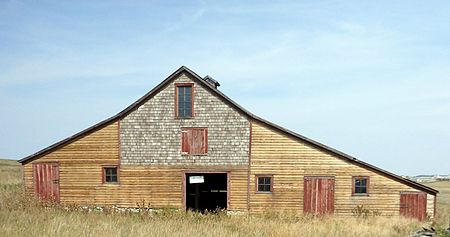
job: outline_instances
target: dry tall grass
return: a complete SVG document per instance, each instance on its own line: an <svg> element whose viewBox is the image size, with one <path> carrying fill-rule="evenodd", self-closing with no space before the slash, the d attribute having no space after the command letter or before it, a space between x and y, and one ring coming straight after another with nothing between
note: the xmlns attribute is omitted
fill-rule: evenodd
<svg viewBox="0 0 450 237"><path fill-rule="evenodd" d="M22 182L22 179L20 169L20 165L18 162L11 160L4 160L0 159L0 185L18 184Z"/></svg>
<svg viewBox="0 0 450 237"><path fill-rule="evenodd" d="M438 193L437 206L437 214L436 218L437 226L444 228L450 227L450 181L437 181L439 182L423 183L440 191L439 195Z"/></svg>
<svg viewBox="0 0 450 237"><path fill-rule="evenodd" d="M414 221L396 217L342 218L327 217L321 218L316 218L288 213L268 213L259 216L251 215L230 216L223 213L203 215L197 213L171 210L164 210L160 212L120 213L107 208L103 211L91 211L82 208L44 205L30 197L24 196L20 175L17 180L10 180L10 184L3 181L0 185L0 236L181 236L185 237L194 236L301 236L310 237L337 236L408 236L420 227L420 223ZM16 177L11 173L9 177ZM2 178L4 174L0 174Z"/></svg>
<svg viewBox="0 0 450 237"><path fill-rule="evenodd" d="M12 199L7 197L1 201L8 201L1 206L0 217L0 236L402 236L406 236L419 227L419 223L405 219L376 217L372 218L316 218L297 216L291 214L283 215L270 214L261 216L229 216L223 213L203 215L197 213L168 210L151 214L147 212L137 213L119 213L112 211L97 212L80 209L66 209L59 207L45 207L34 204L27 199L21 200L16 197ZM24 205L23 201L29 203Z"/></svg>

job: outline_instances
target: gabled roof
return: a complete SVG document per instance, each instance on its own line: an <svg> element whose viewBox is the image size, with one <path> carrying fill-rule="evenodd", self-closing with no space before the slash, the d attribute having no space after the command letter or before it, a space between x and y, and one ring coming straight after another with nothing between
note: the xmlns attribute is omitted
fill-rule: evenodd
<svg viewBox="0 0 450 237"><path fill-rule="evenodd" d="M330 147L301 135L263 119L251 113L232 100L217 89L194 72L185 66L182 66L154 88L132 104L117 114L86 129L37 152L18 161L23 164L28 163L45 155L88 134L98 130L106 126L123 118L150 99L173 80L183 73L184 73L193 80L201 84L214 94L215 94L225 102L250 119L264 124L271 128L279 131L296 139L313 146L321 150L332 154L336 157L379 174L397 181L414 188L428 193L433 195L437 195L438 191L434 189L413 181L407 179L357 159L354 157Z"/></svg>

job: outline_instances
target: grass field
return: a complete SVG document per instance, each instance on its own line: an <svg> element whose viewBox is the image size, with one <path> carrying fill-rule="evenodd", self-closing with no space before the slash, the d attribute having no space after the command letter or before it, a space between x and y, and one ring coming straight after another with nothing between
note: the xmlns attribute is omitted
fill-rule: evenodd
<svg viewBox="0 0 450 237"><path fill-rule="evenodd" d="M307 237L332 236L408 236L423 225L415 221L397 217L341 218L333 217L315 218L287 213L268 213L259 216L251 215L230 216L223 213L206 215L190 212L167 210L156 213L143 212L139 213L119 213L106 208L103 212L73 207L46 206L23 194L20 166L17 162L0 160L0 236L182 236L186 237L193 236L303 236ZM442 191L440 200L439 214L436 226L446 229L447 221L444 212L449 214L450 188L450 182L429 184Z"/></svg>
<svg viewBox="0 0 450 237"><path fill-rule="evenodd" d="M20 164L15 161L11 160L4 160L0 159L0 185L17 184L21 183L22 181L21 173L20 168Z"/></svg>
<svg viewBox="0 0 450 237"><path fill-rule="evenodd" d="M441 181L439 182L424 183L424 184L436 189L439 190L437 206L437 220L440 224L442 226L450 227L450 182L448 181Z"/></svg>

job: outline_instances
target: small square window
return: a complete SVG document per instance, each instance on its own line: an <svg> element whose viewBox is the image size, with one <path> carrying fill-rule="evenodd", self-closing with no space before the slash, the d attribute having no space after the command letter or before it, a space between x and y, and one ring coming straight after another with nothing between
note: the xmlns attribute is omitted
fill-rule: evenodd
<svg viewBox="0 0 450 237"><path fill-rule="evenodd" d="M118 168L116 167L104 167L103 169L104 179L104 183L118 183Z"/></svg>
<svg viewBox="0 0 450 237"><path fill-rule="evenodd" d="M353 195L366 195L368 194L369 178L367 177L353 177L353 192L352 190Z"/></svg>
<svg viewBox="0 0 450 237"><path fill-rule="evenodd" d="M273 188L273 178L272 176L268 176L264 175L266 176L257 176L257 191L260 192L272 192Z"/></svg>

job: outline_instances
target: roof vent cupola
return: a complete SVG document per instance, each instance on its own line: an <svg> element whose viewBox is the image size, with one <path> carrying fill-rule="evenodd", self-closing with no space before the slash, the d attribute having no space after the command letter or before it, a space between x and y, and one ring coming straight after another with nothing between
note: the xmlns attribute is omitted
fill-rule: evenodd
<svg viewBox="0 0 450 237"><path fill-rule="evenodd" d="M205 81L216 88L217 89L220 85L220 83L216 80L211 77L211 76L208 75L204 77L203 80Z"/></svg>

